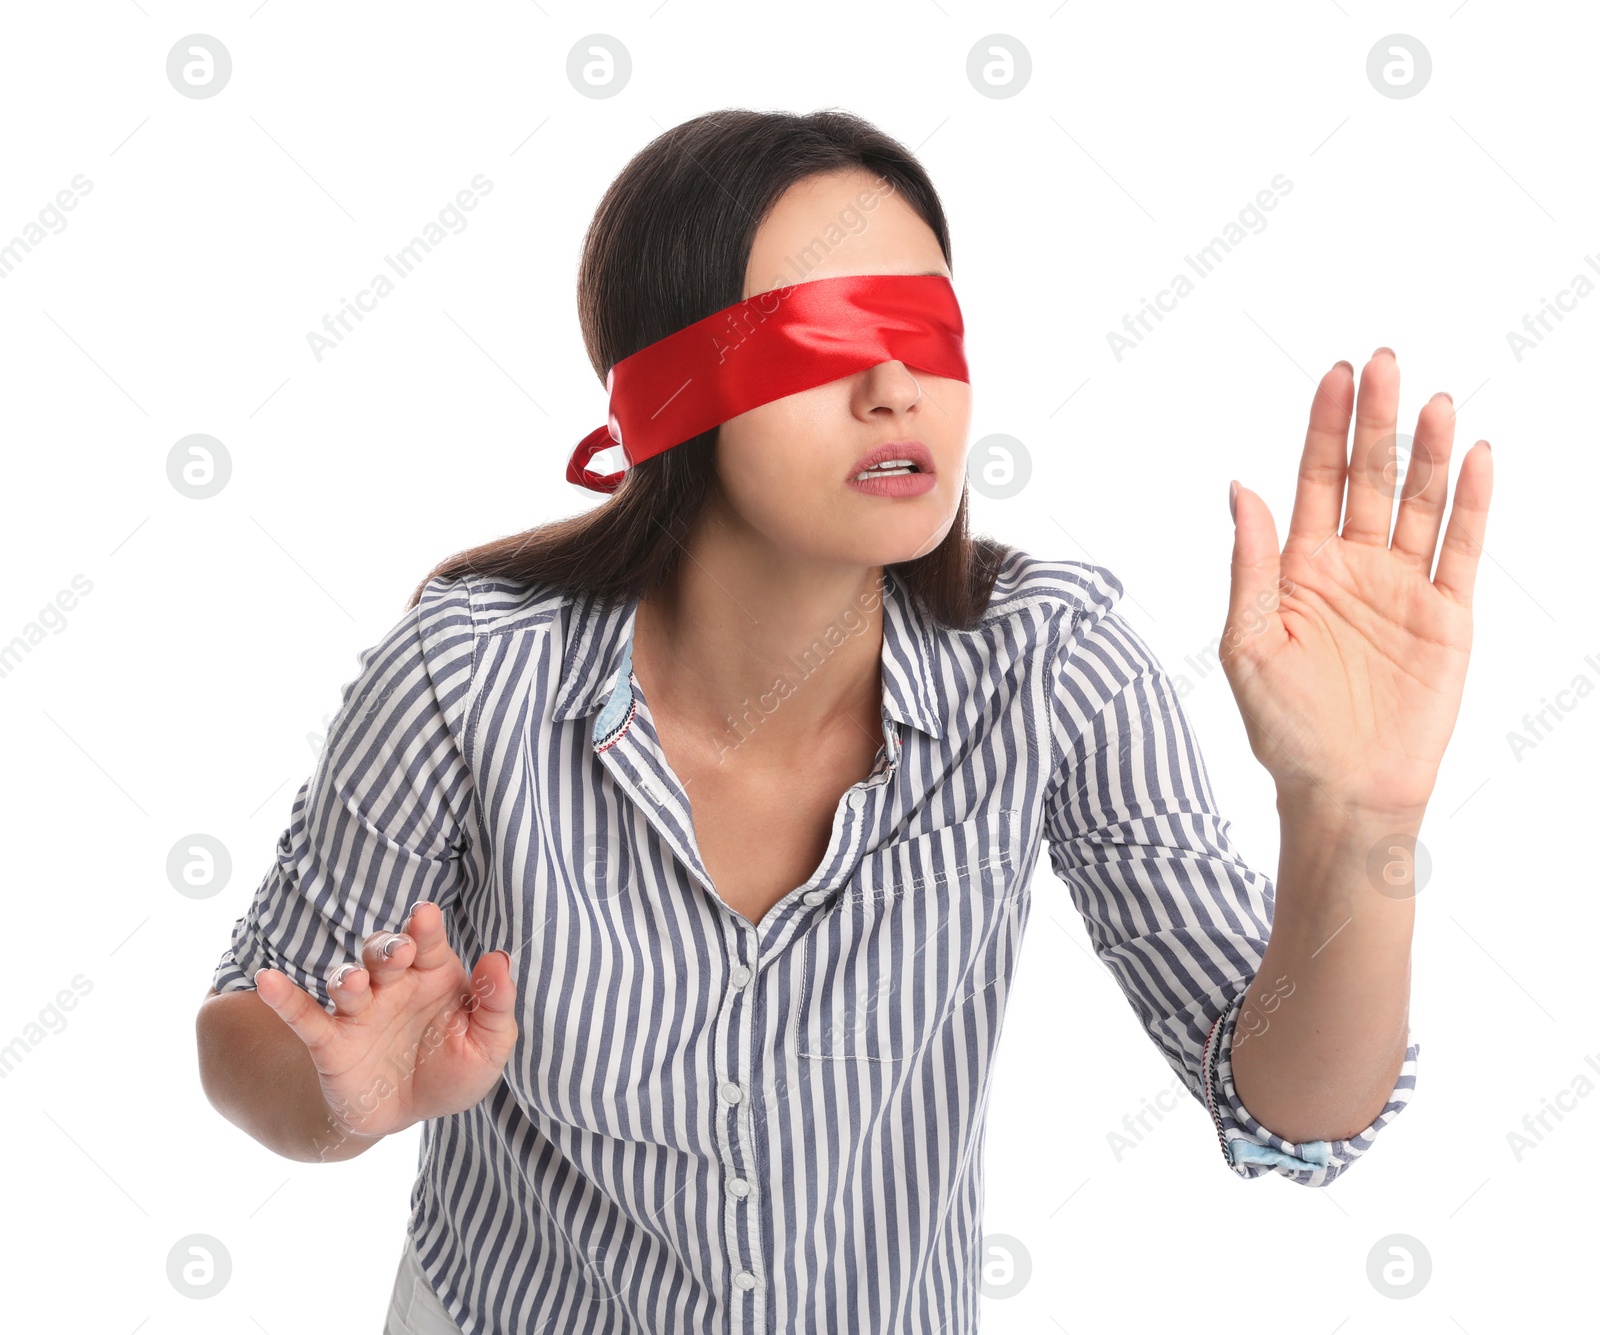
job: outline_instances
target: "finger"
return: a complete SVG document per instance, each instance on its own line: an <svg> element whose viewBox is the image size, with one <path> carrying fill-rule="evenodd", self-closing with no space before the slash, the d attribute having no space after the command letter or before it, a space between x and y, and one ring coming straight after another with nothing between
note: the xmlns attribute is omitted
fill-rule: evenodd
<svg viewBox="0 0 1600 1335"><path fill-rule="evenodd" d="M1470 607L1486 526L1491 495L1493 474L1491 449L1487 441L1480 440L1467 452L1458 478L1456 494L1442 544L1434 583L1459 602Z"/></svg>
<svg viewBox="0 0 1600 1335"><path fill-rule="evenodd" d="M1354 396L1353 370L1348 362L1339 362L1324 375L1313 398L1285 549L1312 553L1338 532L1346 472L1350 421Z"/></svg>
<svg viewBox="0 0 1600 1335"><path fill-rule="evenodd" d="M332 1019L321 1005L279 970L272 968L263 968L256 973L254 980L259 998L281 1018L313 1053L325 1045L336 1033Z"/></svg>
<svg viewBox="0 0 1600 1335"><path fill-rule="evenodd" d="M469 1011L470 1031L483 1046L499 1051L506 1050L517 1034L516 1007L516 988L509 954L501 949L484 954L470 974L472 996L464 1008Z"/></svg>
<svg viewBox="0 0 1600 1335"><path fill-rule="evenodd" d="M1228 612L1218 651L1219 661L1228 662L1242 658L1246 663L1275 648L1284 632L1279 614L1281 563L1275 523L1266 503L1246 488L1239 487L1235 504L1235 540L1230 565L1230 588Z"/></svg>
<svg viewBox="0 0 1600 1335"><path fill-rule="evenodd" d="M454 964L456 959L448 941L441 909L430 901L420 901L411 908L403 929L415 944L414 966L425 968L436 968Z"/></svg>
<svg viewBox="0 0 1600 1335"><path fill-rule="evenodd" d="M1379 348L1364 367L1356 406L1353 450L1346 480L1344 523L1339 536L1360 544L1388 547L1394 508L1395 485L1396 429L1400 377L1393 353L1386 348Z"/></svg>
<svg viewBox="0 0 1600 1335"><path fill-rule="evenodd" d="M358 1016L369 1008L372 998L371 981L369 972L352 962L347 962L337 967L328 977L328 991L337 1011L342 1015L350 1017Z"/></svg>
<svg viewBox="0 0 1600 1335"><path fill-rule="evenodd" d="M380 990L384 983L402 974L414 962L415 944L403 933L384 931L372 934L364 941L361 952L362 963L371 976L371 985Z"/></svg>
<svg viewBox="0 0 1600 1335"><path fill-rule="evenodd" d="M1453 444L1455 413L1450 396L1442 392L1431 398L1418 415L1417 430L1403 480L1403 493L1390 547L1425 575L1430 577L1446 501L1449 461Z"/></svg>

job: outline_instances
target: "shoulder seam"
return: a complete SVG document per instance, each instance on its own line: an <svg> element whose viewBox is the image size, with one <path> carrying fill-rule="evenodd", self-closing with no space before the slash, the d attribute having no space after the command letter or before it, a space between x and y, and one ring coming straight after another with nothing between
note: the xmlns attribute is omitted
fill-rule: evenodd
<svg viewBox="0 0 1600 1335"><path fill-rule="evenodd" d="M1076 615L1091 612L1099 605L1100 599L1076 579L1067 578L1052 588L1048 585L1027 590L1026 585L1036 582L1029 575L1028 566L1070 565L1077 566L1090 575L1103 574L1115 581L1115 575L1109 568L1093 562L1080 562L1063 559L1054 561L1014 549L1017 556L1014 574L1020 587L1015 587L987 610L981 624L1002 619L1019 611L1036 607L1070 607Z"/></svg>
<svg viewBox="0 0 1600 1335"><path fill-rule="evenodd" d="M482 632L485 637L495 636L532 629L546 629L559 613L559 609L552 609L541 613L526 621L515 621L510 624Z"/></svg>
<svg viewBox="0 0 1600 1335"><path fill-rule="evenodd" d="M1074 635L1080 618L1086 614L1086 609L1079 607L1069 607L1063 602L1062 607L1071 612L1070 618L1055 617L1055 632L1050 644L1049 669L1050 700L1052 709L1060 708L1058 686L1067 645ZM1066 747L1056 743L1054 720L1047 729L1050 744L1049 767L1044 781L1047 793L1066 760ZM1062 623L1065 619L1067 628L1063 632Z"/></svg>
<svg viewBox="0 0 1600 1335"><path fill-rule="evenodd" d="M469 677L470 706L466 712L463 739L463 752L470 769L474 762L478 726L483 700L483 693L479 679L479 667L482 636L479 629L471 577L462 575L461 582L466 595L472 627L472 662Z"/></svg>
<svg viewBox="0 0 1600 1335"><path fill-rule="evenodd" d="M475 685L477 676L480 639L475 603L473 596L471 576L462 576L462 584L466 595L473 636L473 656L471 678Z"/></svg>

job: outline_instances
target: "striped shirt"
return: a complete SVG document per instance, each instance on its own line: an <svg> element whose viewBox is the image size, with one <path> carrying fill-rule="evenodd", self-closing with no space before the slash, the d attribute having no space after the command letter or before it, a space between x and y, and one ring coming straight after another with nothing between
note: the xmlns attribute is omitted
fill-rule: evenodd
<svg viewBox="0 0 1600 1335"><path fill-rule="evenodd" d="M635 599L608 601L488 576L429 580L419 600L361 660L268 869L214 974L218 991L250 988L255 970L271 964L329 1006L326 977L370 932L397 927L418 898L441 904L453 947L469 963L497 946L512 953L521 1033L500 1083L473 1108L424 1123L409 1229L426 1276L465 1332L769 1334L816 1328L882 1335L976 1329L981 1263L985 1117L991 1072L1042 846L1144 1031L1212 1119L1227 1167L1322 1186L1354 1162L1411 1097L1419 1047L1410 1038L1401 1075L1382 1114L1351 1140L1288 1143L1243 1107L1231 1082L1230 1038L1270 934L1274 885L1236 855L1172 681L1114 606L1123 586L1106 568L1010 551L980 625L963 632L937 626L887 571L879 594L845 607L769 691L728 719L729 746L746 737L882 605L883 737L871 774L840 795L822 863L754 925L722 901L699 855L685 789L669 767L631 661Z"/></svg>

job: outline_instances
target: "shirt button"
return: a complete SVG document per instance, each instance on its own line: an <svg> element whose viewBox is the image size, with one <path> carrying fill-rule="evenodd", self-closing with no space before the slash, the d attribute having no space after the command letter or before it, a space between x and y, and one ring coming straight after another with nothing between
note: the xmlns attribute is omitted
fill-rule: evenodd
<svg viewBox="0 0 1600 1335"><path fill-rule="evenodd" d="M814 890L806 893L802 897L802 901L805 905L814 906L822 902L826 896L824 891Z"/></svg>
<svg viewBox="0 0 1600 1335"><path fill-rule="evenodd" d="M857 789L851 792L847 800L849 806L853 809L859 809L862 805L865 799L865 795L861 790Z"/></svg>
<svg viewBox="0 0 1600 1335"><path fill-rule="evenodd" d="M734 1277L734 1283L740 1288L746 1290L752 1289L757 1283L756 1276L747 1270L740 1270Z"/></svg>
<svg viewBox="0 0 1600 1335"><path fill-rule="evenodd" d="M745 1180L741 1178L734 1178L729 1183L729 1190L737 1196L742 1197L747 1196L750 1191L750 1184Z"/></svg>
<svg viewBox="0 0 1600 1335"><path fill-rule="evenodd" d="M736 1082L728 1081L723 1084L721 1088L722 1095L726 1101L732 1104L736 1104L742 1100L742 1090Z"/></svg>
<svg viewBox="0 0 1600 1335"><path fill-rule="evenodd" d="M733 984L737 987L744 987L750 980L752 976L750 969L742 964L737 966L732 970L731 977Z"/></svg>

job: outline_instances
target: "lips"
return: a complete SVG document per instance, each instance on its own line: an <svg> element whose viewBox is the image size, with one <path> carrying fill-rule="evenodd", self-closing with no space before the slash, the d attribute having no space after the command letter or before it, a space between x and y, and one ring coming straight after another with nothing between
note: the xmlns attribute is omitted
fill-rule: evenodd
<svg viewBox="0 0 1600 1335"><path fill-rule="evenodd" d="M845 480L854 481L862 472L872 469L880 462L898 460L909 461L919 473L931 474L935 472L933 458L930 451L919 441L907 440L886 443L872 449L859 458L851 468Z"/></svg>

